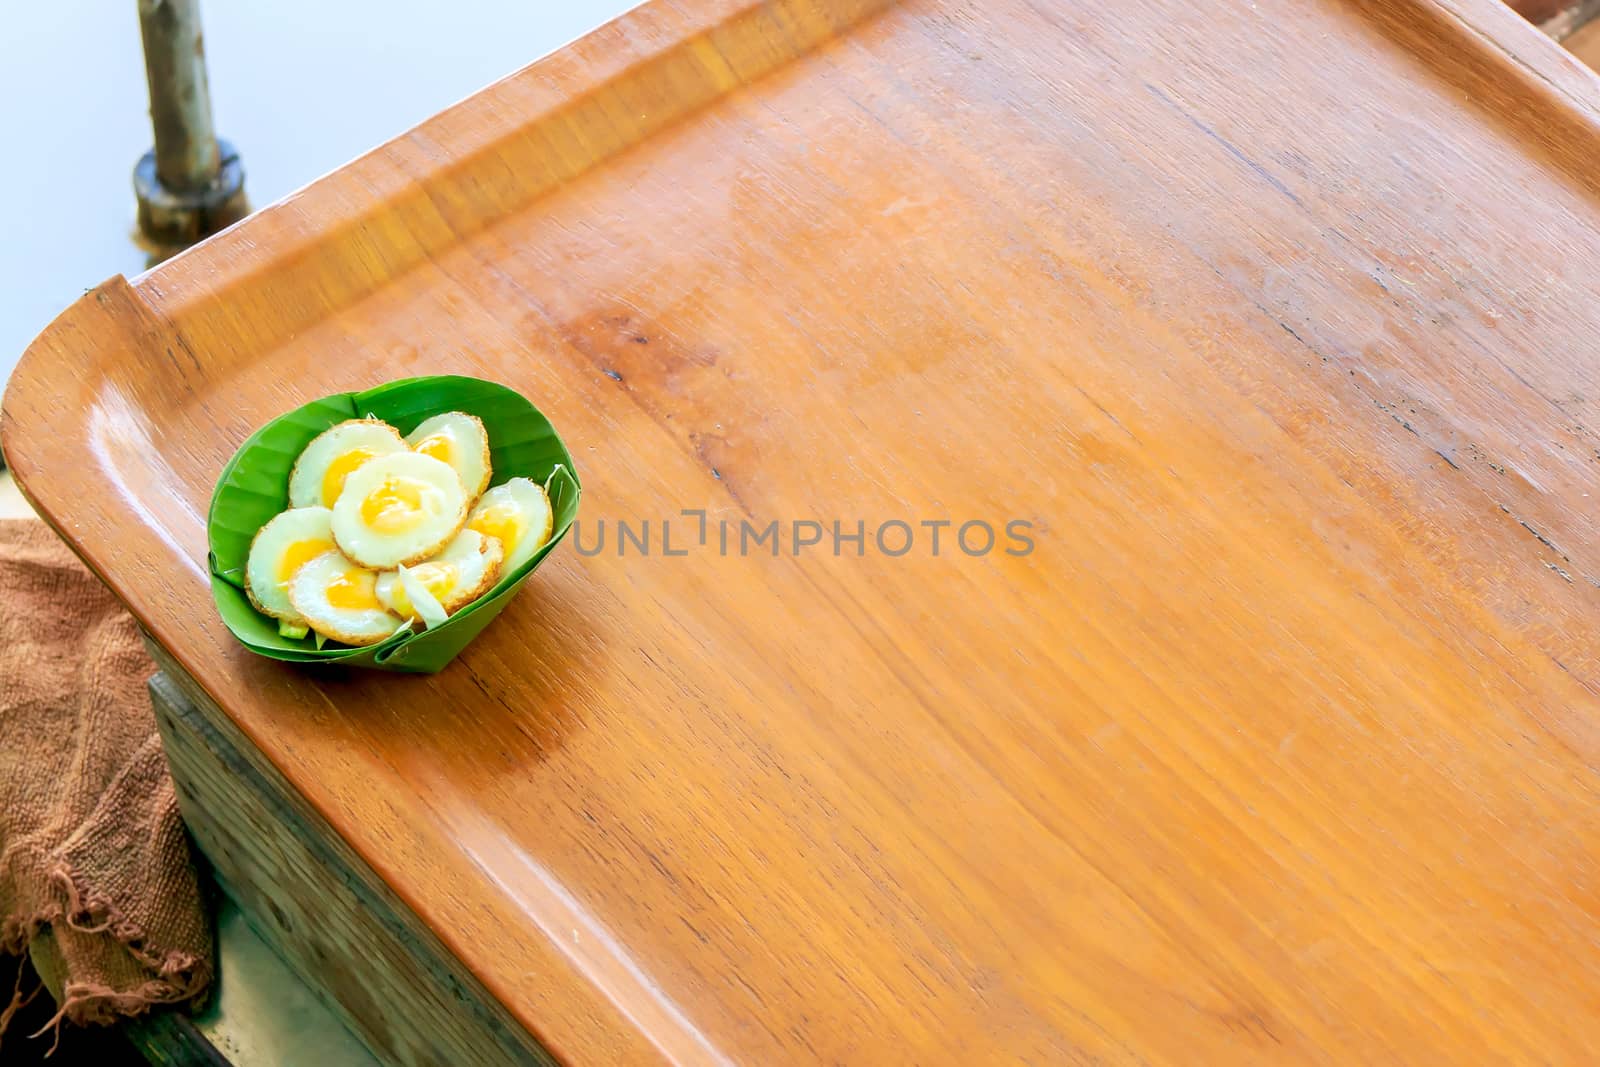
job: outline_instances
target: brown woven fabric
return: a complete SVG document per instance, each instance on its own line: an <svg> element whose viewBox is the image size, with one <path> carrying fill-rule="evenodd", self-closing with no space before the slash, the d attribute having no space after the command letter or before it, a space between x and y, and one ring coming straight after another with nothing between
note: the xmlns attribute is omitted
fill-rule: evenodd
<svg viewBox="0 0 1600 1067"><path fill-rule="evenodd" d="M58 538L36 520L0 520L0 953L31 952L42 972L60 974L61 1006L53 1022L104 1023L146 1011L153 1004L197 1001L213 974L213 941L145 686L153 668L140 643L134 622ZM24 997L20 987L0 1014L0 1035Z"/></svg>

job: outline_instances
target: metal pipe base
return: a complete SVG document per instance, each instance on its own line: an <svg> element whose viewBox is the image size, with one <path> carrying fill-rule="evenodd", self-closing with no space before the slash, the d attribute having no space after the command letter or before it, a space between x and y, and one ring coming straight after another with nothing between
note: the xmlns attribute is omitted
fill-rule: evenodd
<svg viewBox="0 0 1600 1067"><path fill-rule="evenodd" d="M244 172L238 152L226 141L218 139L220 166L215 180L199 190L181 191L163 185L157 173L156 151L151 150L140 159L134 170L133 180L138 206L138 221L141 232L159 244L187 246L245 217L249 210L244 191Z"/></svg>

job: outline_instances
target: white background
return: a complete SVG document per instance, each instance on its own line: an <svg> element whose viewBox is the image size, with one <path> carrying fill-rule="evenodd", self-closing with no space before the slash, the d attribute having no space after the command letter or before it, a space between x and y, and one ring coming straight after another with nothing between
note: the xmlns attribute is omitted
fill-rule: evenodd
<svg viewBox="0 0 1600 1067"><path fill-rule="evenodd" d="M216 127L242 154L251 205L267 205L506 74L511 73L628 9L635 0L450 0L247 0L200 0ZM52 0L4 5L0 34L6 55L0 66L0 383L8 376L26 345L58 312L89 288L117 272L132 277L146 268L146 253L135 245L131 169L152 143L135 0Z"/></svg>

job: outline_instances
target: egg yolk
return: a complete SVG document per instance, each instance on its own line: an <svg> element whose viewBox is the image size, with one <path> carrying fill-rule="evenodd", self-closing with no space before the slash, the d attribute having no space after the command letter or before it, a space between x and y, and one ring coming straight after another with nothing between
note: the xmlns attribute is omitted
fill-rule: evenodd
<svg viewBox="0 0 1600 1067"><path fill-rule="evenodd" d="M509 554L521 539L525 530L524 519L519 509L512 505L496 504L484 509L468 522L468 527L487 537L494 537L501 542L504 552Z"/></svg>
<svg viewBox="0 0 1600 1067"><path fill-rule="evenodd" d="M442 602L457 584L458 571L455 565L443 562L427 562L408 570L434 597ZM398 583L393 588L392 597L394 610L405 618L416 614L403 587Z"/></svg>
<svg viewBox="0 0 1600 1067"><path fill-rule="evenodd" d="M341 610L385 610L375 593L376 574L361 570L351 570L339 575L326 586L325 595L329 606Z"/></svg>
<svg viewBox="0 0 1600 1067"><path fill-rule="evenodd" d="M439 460L447 464L451 464L453 453L452 440L449 434L442 432L437 432L424 437L413 446L413 451Z"/></svg>
<svg viewBox="0 0 1600 1067"><path fill-rule="evenodd" d="M346 479L354 470L378 454L374 451L363 448L357 448L342 454L333 460L325 472L321 489L322 503L324 507L332 508L337 500Z"/></svg>
<svg viewBox="0 0 1600 1067"><path fill-rule="evenodd" d="M435 487L419 479L398 475L390 475L362 501L360 511L363 524L372 531L384 535L405 533L417 527L439 510L438 491Z"/></svg>
<svg viewBox="0 0 1600 1067"><path fill-rule="evenodd" d="M290 543L279 558L276 573L277 584L285 587L301 566L320 555L332 550L334 546L331 541L318 539L309 539Z"/></svg>

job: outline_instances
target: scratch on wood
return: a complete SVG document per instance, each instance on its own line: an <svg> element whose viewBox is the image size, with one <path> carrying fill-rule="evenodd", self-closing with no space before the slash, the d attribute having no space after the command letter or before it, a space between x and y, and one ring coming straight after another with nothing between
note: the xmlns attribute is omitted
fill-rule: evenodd
<svg viewBox="0 0 1600 1067"><path fill-rule="evenodd" d="M1525 520L1518 520L1519 524L1531 534L1534 538L1559 555L1564 560L1570 561L1568 556L1556 547L1553 542Z"/></svg>
<svg viewBox="0 0 1600 1067"><path fill-rule="evenodd" d="M1239 149L1214 129L1193 115L1164 91L1151 83L1143 82L1144 87L1157 98L1175 111L1192 125L1223 148L1230 156L1250 169L1259 177L1298 206L1305 207L1299 197L1274 175Z"/></svg>

